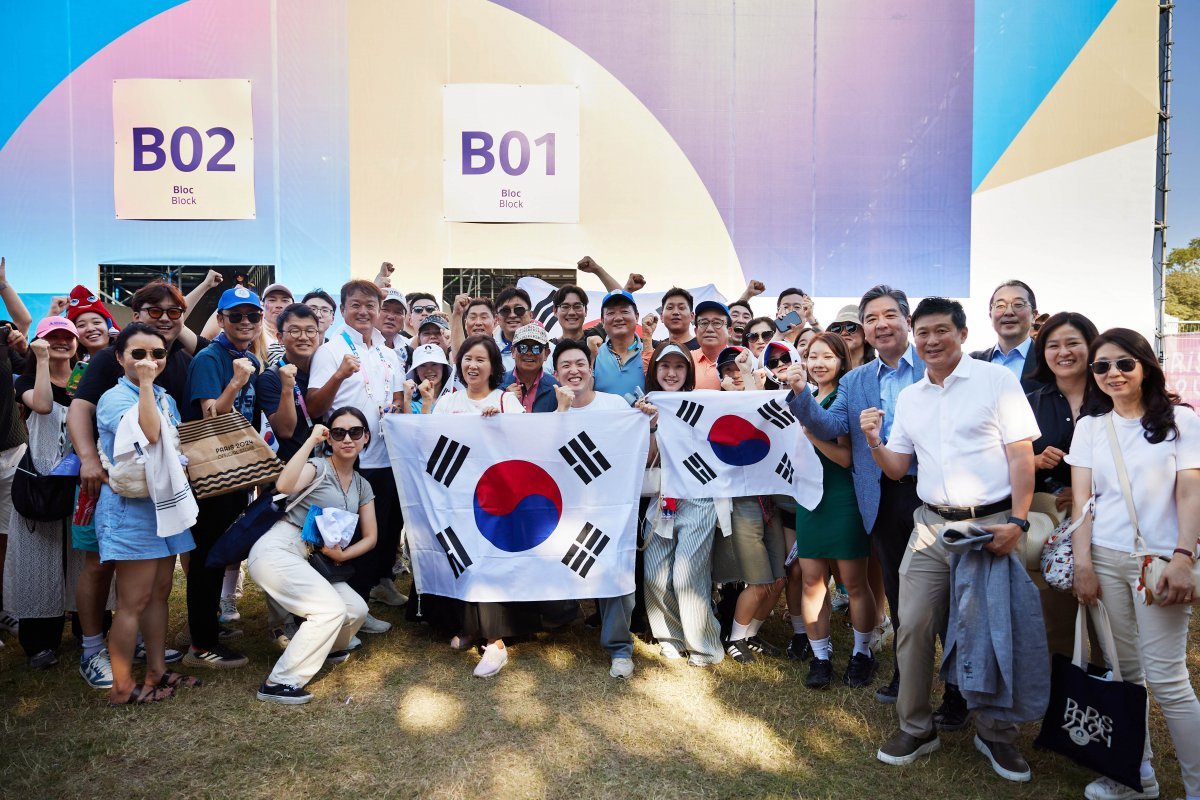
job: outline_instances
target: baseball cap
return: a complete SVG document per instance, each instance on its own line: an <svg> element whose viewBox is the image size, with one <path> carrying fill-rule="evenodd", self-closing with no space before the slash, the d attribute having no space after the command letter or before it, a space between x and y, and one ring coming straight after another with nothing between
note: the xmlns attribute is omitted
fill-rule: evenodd
<svg viewBox="0 0 1200 800"><path fill-rule="evenodd" d="M537 323L529 323L517 329L514 333L512 340L514 344L521 341L532 341L545 345L549 345L549 338L547 333L543 327Z"/></svg>
<svg viewBox="0 0 1200 800"><path fill-rule="evenodd" d="M240 305L249 305L261 310L263 306L259 296L244 286L240 286L224 290L218 302L218 311L223 311Z"/></svg>
<svg viewBox="0 0 1200 800"><path fill-rule="evenodd" d="M273 292L278 292L286 294L290 299L295 300L294 295L292 291L282 283L273 283L263 290L261 297L265 298Z"/></svg>
<svg viewBox="0 0 1200 800"><path fill-rule="evenodd" d="M637 304L632 294L622 289L619 289L608 292L604 297L601 304L601 311L611 303L623 300L631 304L637 311Z"/></svg>
<svg viewBox="0 0 1200 800"><path fill-rule="evenodd" d="M433 325L445 330L449 330L450 326L448 320L443 314L438 313L427 316L420 324L418 331L423 330L425 327Z"/></svg>
<svg viewBox="0 0 1200 800"><path fill-rule="evenodd" d="M788 342L779 340L773 340L768 342L766 347L763 352L762 357L763 364L776 355L787 354L793 362L798 360L798 354L794 347ZM777 350L779 353L772 353L771 350Z"/></svg>
<svg viewBox="0 0 1200 800"><path fill-rule="evenodd" d="M411 362L412 366L407 373L407 377L412 380L418 380L416 371L418 367L431 363L439 364L449 370L449 363L445 353L439 345L430 343L414 348Z"/></svg>
<svg viewBox="0 0 1200 800"><path fill-rule="evenodd" d="M702 312L707 311L716 310L720 312L725 316L727 320L731 319L730 313L728 307L724 304L717 301L710 300L706 300L699 303L695 306L694 312L697 318Z"/></svg>
<svg viewBox="0 0 1200 800"><path fill-rule="evenodd" d="M746 349L739 346L728 346L721 351L717 359L717 367L718 371L728 364L735 362L738 356Z"/></svg>
<svg viewBox="0 0 1200 800"><path fill-rule="evenodd" d="M404 294L397 289L393 288L387 288L384 293L383 304L392 301L398 302L407 310L407 303Z"/></svg>
<svg viewBox="0 0 1200 800"><path fill-rule="evenodd" d="M59 316L47 317L41 320L36 327L35 338L43 338L51 332L58 331L67 331L78 339L78 332L73 322L65 317Z"/></svg>
<svg viewBox="0 0 1200 800"><path fill-rule="evenodd" d="M836 316L830 325L841 323L852 323L861 325L861 321L859 317L857 305L846 305L839 310Z"/></svg>

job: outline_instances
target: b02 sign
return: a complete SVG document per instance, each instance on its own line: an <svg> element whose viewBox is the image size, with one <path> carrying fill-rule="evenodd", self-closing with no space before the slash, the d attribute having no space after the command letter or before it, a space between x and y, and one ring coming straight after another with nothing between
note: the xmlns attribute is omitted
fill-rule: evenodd
<svg viewBox="0 0 1200 800"><path fill-rule="evenodd" d="M251 87L249 80L226 79L171 80L167 79L114 80L113 99L114 139L114 196L117 219L198 220L255 219L254 162Z"/></svg>
<svg viewBox="0 0 1200 800"><path fill-rule="evenodd" d="M579 222L579 92L576 86L470 84L454 84L443 88L444 217L450 221L475 222Z"/></svg>

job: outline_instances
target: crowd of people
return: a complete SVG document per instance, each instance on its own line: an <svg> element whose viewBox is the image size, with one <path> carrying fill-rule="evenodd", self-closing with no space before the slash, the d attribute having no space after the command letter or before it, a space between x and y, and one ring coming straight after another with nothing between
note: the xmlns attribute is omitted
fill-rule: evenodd
<svg viewBox="0 0 1200 800"><path fill-rule="evenodd" d="M1048 681L1051 652L1071 654L1077 603L1106 605L1124 679L1145 682L1163 711L1190 800L1200 800L1200 706L1188 676L1186 652L1200 514L1200 421L1170 390L1150 344L1134 330L1098 328L1078 311L1040 314L1033 288L1016 279L995 288L988 305L995 345L966 354L967 318L959 302L931 296L912 308L902 290L879 284L822 326L805 290L778 290L775 316L756 316L749 301L767 290L755 280L729 305L671 287L655 309L638 308L639 274L621 285L589 257L578 268L599 278L607 290L597 310L579 285L562 286L552 297L555 336L533 318L534 301L522 288L506 287L494 298L457 296L445 311L436 294L393 289L390 263L373 280L349 280L334 294L318 289L299 296L285 285L224 288L214 271L186 298L173 284L156 280L136 291L129 304L133 321L118 329L101 298L79 285L36 324L0 268L0 295L12 318L0 339L0 459L0 556L4 562L0 631L15 633L32 669L55 668L68 620L81 647L79 674L114 705L158 702L203 683L188 670L241 668L248 659L235 649L245 573L239 563L210 567L208 553L253 500L247 491L194 500L196 523L173 530L171 508L123 487L122 454L140 444L169 481L181 422L237 412L274 445L285 466L270 490L289 496L287 512L252 547L244 569L267 598L267 634L283 651L256 693L260 700L296 705L312 699L305 687L324 665L344 663L362 640L392 627L369 612L372 602L406 608L406 622L430 625L455 649L480 651L474 675L494 677L509 661L508 642L576 623L579 601L474 603L401 591L395 580L405 569L401 501L382 435L386 414L566 413L631 406L644 414L651 436L648 468L658 461L656 392L782 390L821 460L824 493L815 509L780 494L730 498L729 531L721 531L715 499L641 498L636 593L598 600L593 623L618 680L634 672L634 632L657 647L660 658L700 668L767 657L807 662L804 685L818 691L837 680L895 706L900 728L877 752L884 764L905 765L940 748L939 733L962 729L974 715L976 747L1001 778L1030 780L1011 715L973 708L952 680L934 708L935 645L946 633L953 591L952 561L941 534L946 525L970 521L991 535L986 551L1006 559L1027 535L1031 511L1088 519L1074 532L1074 597L1039 584L1044 657L1026 674L1001 675L1010 687ZM28 520L11 505L11 483L19 468L48 474L73 455L80 474L74 513L58 521ZM338 509L358 521L344 546L311 543L304 532L313 509ZM1141 793L1103 777L1085 787L1092 799L1159 796L1146 736ZM1166 559L1157 603L1140 599L1135 551ZM186 627L168 642L168 612L177 561L186 572ZM781 647L763 637L762 626L773 612L787 616L794 635ZM849 655L834 653L832 615L845 611L854 636ZM1113 446L1123 456L1141 524L1136 542ZM216 313L192 332L188 314L209 291L219 292ZM892 672L879 677L880 652L895 649Z"/></svg>

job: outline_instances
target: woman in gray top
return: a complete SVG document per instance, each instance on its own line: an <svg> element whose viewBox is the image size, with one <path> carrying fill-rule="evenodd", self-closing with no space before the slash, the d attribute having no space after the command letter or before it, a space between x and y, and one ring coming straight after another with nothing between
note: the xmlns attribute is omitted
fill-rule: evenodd
<svg viewBox="0 0 1200 800"><path fill-rule="evenodd" d="M345 407L331 412L329 428L318 424L281 473L275 488L293 497L310 490L289 512L253 545L246 564L253 580L285 610L304 620L257 694L259 700L287 704L301 704L313 699L303 688L326 662L339 664L348 658L347 646L368 615L366 602L344 582L329 583L309 562L313 548L300 537L310 508L337 509L357 514L361 538L345 547L324 545L318 552L338 564L365 554L375 547L377 535L373 492L368 482L355 469L359 455L371 442L366 418L357 408ZM309 457L319 445L326 451L324 456Z"/></svg>

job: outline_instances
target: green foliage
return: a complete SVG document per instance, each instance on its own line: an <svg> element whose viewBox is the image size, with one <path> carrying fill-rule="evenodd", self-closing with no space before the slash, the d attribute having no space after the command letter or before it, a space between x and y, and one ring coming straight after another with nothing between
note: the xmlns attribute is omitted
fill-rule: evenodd
<svg viewBox="0 0 1200 800"><path fill-rule="evenodd" d="M1166 260L1165 297L1167 314L1182 320L1200 320L1200 238L1193 238L1186 247L1173 248Z"/></svg>

